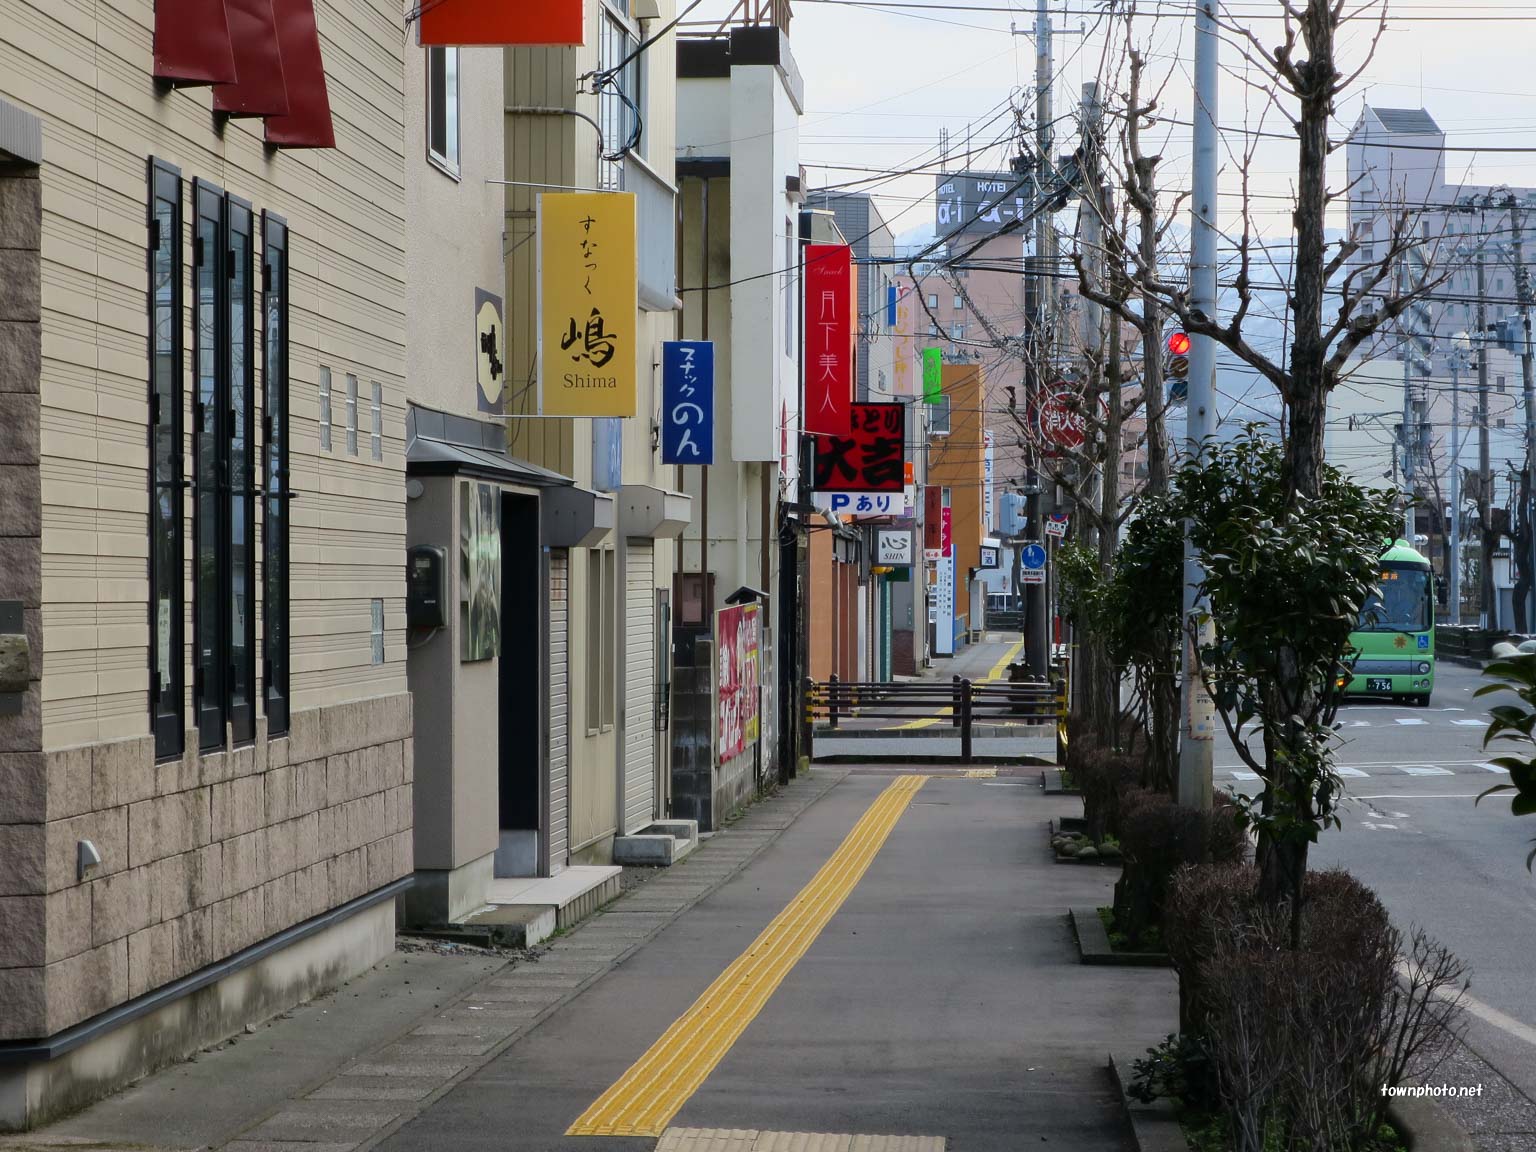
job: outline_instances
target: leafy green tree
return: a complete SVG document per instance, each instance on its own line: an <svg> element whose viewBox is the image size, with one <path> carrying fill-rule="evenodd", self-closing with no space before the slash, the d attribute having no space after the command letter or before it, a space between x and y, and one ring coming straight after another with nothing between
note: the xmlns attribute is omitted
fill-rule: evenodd
<svg viewBox="0 0 1536 1152"><path fill-rule="evenodd" d="M1512 753L1495 758L1490 763L1509 771L1511 783L1495 785L1479 795L1476 802L1491 794L1513 791L1511 810L1517 816L1536 814L1536 653L1525 653L1496 660L1485 667L1483 675L1496 682L1481 686L1474 695L1480 697L1499 692L1514 692L1519 703L1501 703L1490 708L1491 719L1484 736L1483 747L1495 741L1510 741L1533 750L1533 754L1523 755ZM1536 857L1536 847L1526 857L1526 866L1529 872Z"/></svg>
<svg viewBox="0 0 1536 1152"><path fill-rule="evenodd" d="M1213 444L1179 471L1174 506L1179 516L1191 520L1193 541L1203 556L1212 636L1197 648L1198 666L1239 757L1261 778L1262 790L1244 806L1258 834L1259 896L1266 905L1290 904L1294 939L1299 931L1308 850L1324 827L1336 826L1341 783L1334 769L1334 722L1343 684L1352 662L1349 634L1377 580L1380 555L1396 529L1390 494L1362 488L1332 466L1321 464L1311 491L1298 487L1284 448L1250 428L1230 444Z"/></svg>
<svg viewBox="0 0 1536 1152"><path fill-rule="evenodd" d="M1174 798L1179 744L1179 632L1183 576L1182 559L1182 525L1171 498L1165 494L1144 495L1115 555L1113 604L1118 614L1119 654L1132 673L1138 701L1145 718L1150 745L1142 785Z"/></svg>

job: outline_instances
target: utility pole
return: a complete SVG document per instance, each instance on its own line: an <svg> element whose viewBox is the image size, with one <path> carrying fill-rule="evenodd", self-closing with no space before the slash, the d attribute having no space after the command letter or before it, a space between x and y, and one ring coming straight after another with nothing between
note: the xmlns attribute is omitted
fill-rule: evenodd
<svg viewBox="0 0 1536 1152"><path fill-rule="evenodd" d="M1522 390L1525 409L1527 469L1532 476L1531 490L1536 493L1536 350L1533 346L1533 330L1529 276L1523 257L1523 233L1518 194L1511 192L1508 198L1513 245L1515 285L1522 327ZM1532 517L1532 509L1525 508L1525 521L1530 525L1529 596L1526 620L1528 631L1536 631L1536 517Z"/></svg>
<svg viewBox="0 0 1536 1152"><path fill-rule="evenodd" d="M1453 626L1460 626L1460 593L1461 589L1460 568L1461 540L1459 523L1461 511L1460 476L1460 414L1459 401L1460 379L1460 363L1467 337L1465 333L1458 333L1454 338L1450 359L1452 380L1452 411L1450 496L1449 537L1450 566L1448 595L1450 622Z"/></svg>
<svg viewBox="0 0 1536 1152"><path fill-rule="evenodd" d="M1195 102L1194 106L1190 307L1213 321L1218 318L1216 279L1217 241L1217 180L1218 166L1217 107L1219 35L1213 0L1198 0L1195 29ZM1197 669L1195 644L1209 636L1209 625L1201 622L1207 607L1196 591L1204 574L1186 521L1184 549L1184 627L1181 699L1182 732L1178 780L1178 801L1185 806L1205 810L1211 807L1215 709ZM1214 433L1216 344L1208 336L1192 335L1187 405L1187 450L1192 460L1202 455L1206 438Z"/></svg>
<svg viewBox="0 0 1536 1152"><path fill-rule="evenodd" d="M1033 297L1026 307L1032 326L1033 372L1026 368L1026 419L1036 419L1046 386L1051 382L1043 377L1050 371L1050 296L1047 276L1054 270L1054 237L1051 212L1038 211L1035 218L1034 276L1026 276L1026 297ZM1034 36L1036 57L1035 92L1035 201L1041 196L1050 169L1053 144L1052 117L1053 44L1047 0L1036 0ZM1051 644L1048 594L1046 585L1031 584L1024 588L1025 653L1029 673L1041 678L1049 674ZM1044 473L1037 465L1027 472L1026 531L1044 541Z"/></svg>
<svg viewBox="0 0 1536 1152"><path fill-rule="evenodd" d="M1486 328L1485 274L1485 252L1480 244L1476 252L1478 389L1479 477L1478 507L1480 532L1479 598L1482 628L1493 628L1496 621L1496 608L1492 568L1494 535L1491 530L1491 475L1489 414L1489 381Z"/></svg>
<svg viewBox="0 0 1536 1152"><path fill-rule="evenodd" d="M1412 389L1413 350L1411 333L1408 326L1408 313L1404 312L1399 323L1403 344L1403 414L1401 427L1403 478L1406 495L1404 514L1404 534L1409 546L1413 545L1416 532L1414 483L1416 479L1414 449L1417 439L1417 426L1414 416ZM1406 251L1399 259L1398 276L1400 292L1406 296L1412 288Z"/></svg>

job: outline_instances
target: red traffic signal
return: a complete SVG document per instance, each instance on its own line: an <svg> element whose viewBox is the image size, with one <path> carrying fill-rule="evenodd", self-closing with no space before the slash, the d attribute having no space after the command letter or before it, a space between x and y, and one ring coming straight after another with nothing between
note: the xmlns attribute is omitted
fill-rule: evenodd
<svg viewBox="0 0 1536 1152"><path fill-rule="evenodd" d="M1175 330L1167 336L1167 350L1170 355L1177 356L1185 356L1190 352L1191 342L1187 334L1181 330Z"/></svg>

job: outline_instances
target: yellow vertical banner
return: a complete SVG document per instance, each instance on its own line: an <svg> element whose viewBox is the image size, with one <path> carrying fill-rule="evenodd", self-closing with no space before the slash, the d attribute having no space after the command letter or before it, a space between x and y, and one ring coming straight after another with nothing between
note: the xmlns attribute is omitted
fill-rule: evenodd
<svg viewBox="0 0 1536 1152"><path fill-rule="evenodd" d="M538 203L539 329L537 373L541 414L551 416L600 417L633 417L636 413L638 272L636 238L636 202L634 193L543 193Z"/></svg>

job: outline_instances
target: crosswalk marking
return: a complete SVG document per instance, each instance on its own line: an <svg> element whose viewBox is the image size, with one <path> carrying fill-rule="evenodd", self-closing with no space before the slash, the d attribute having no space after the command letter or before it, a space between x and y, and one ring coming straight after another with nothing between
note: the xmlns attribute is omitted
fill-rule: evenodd
<svg viewBox="0 0 1536 1152"><path fill-rule="evenodd" d="M1406 726L1417 725L1424 725L1428 723L1426 720L1419 718L1410 718L1400 717L1394 719L1397 724Z"/></svg>
<svg viewBox="0 0 1536 1152"><path fill-rule="evenodd" d="M1471 726L1482 727L1486 726L1486 722L1482 720L1466 719L1454 719L1450 721L1453 725L1462 726Z"/></svg>
<svg viewBox="0 0 1536 1152"><path fill-rule="evenodd" d="M1508 771L1489 762L1453 761L1448 765L1420 764L1397 764L1381 763L1368 765L1364 768L1353 766L1337 766L1333 769L1339 776L1354 779L1365 779L1398 773L1421 777L1450 775L1478 770L1506 775ZM1228 766L1217 767L1216 772L1239 780L1253 781L1261 778L1254 772Z"/></svg>

